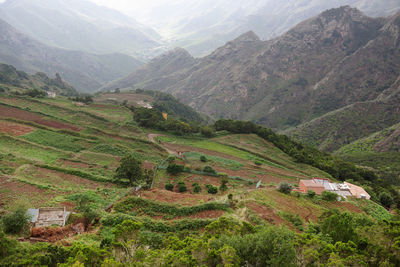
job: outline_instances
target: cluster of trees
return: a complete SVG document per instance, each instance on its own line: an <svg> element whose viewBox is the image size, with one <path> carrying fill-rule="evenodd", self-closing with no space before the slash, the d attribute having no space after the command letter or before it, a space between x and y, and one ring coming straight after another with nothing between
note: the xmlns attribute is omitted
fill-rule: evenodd
<svg viewBox="0 0 400 267"><path fill-rule="evenodd" d="M141 107L139 108L130 107L134 114L133 118L141 127L156 129L164 131L170 132L177 135L184 135L192 133L196 133L200 131L200 127L193 123L189 123L181 121L170 116L166 121L159 110L155 108L151 109Z"/></svg>
<svg viewBox="0 0 400 267"><path fill-rule="evenodd" d="M205 116L202 116L198 113L192 108L182 103L174 97L168 94L160 92L140 89L136 89L136 93L141 94L146 94L152 96L154 100L153 105L154 108L161 112L165 112L171 116L176 118L181 121L189 123L192 122L195 124L202 124L206 122Z"/></svg>
<svg viewBox="0 0 400 267"><path fill-rule="evenodd" d="M77 96L69 99L76 102L86 103L84 104L89 104L93 103L93 97L89 95L80 95L82 96Z"/></svg>
<svg viewBox="0 0 400 267"><path fill-rule="evenodd" d="M394 202L400 207L400 196L396 189L391 185L379 178L373 171L357 167L353 164L342 160L327 153L322 152L317 149L294 141L285 135L279 135L275 133L270 129L257 125L251 122L228 120L218 120L214 126L217 131L225 130L234 133L243 133L247 134L251 133L256 134L262 138L272 143L277 147L292 157L298 162L308 164L324 171L330 174L335 178L342 181L347 180L351 180L356 181L373 189L373 192L369 192L375 201L379 201L378 195L382 192L386 192L391 195Z"/></svg>

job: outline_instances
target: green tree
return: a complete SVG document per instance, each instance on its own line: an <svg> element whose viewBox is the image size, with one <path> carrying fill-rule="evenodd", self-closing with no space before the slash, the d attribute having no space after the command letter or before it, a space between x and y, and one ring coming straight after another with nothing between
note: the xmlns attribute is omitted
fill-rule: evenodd
<svg viewBox="0 0 400 267"><path fill-rule="evenodd" d="M184 167L183 165L179 165L174 163L170 164L169 164L167 168L167 171L169 174L176 175L184 171Z"/></svg>
<svg viewBox="0 0 400 267"><path fill-rule="evenodd" d="M379 200L382 205L387 208L390 208L393 203L393 199L391 195L390 194L386 192L382 192L379 196Z"/></svg>
<svg viewBox="0 0 400 267"><path fill-rule="evenodd" d="M335 243L341 241L341 242L356 241L357 237L355 229L356 227L355 217L351 213L347 212L341 213L336 210L328 212L321 217L325 217L322 223L321 227L322 233L330 236Z"/></svg>
<svg viewBox="0 0 400 267"><path fill-rule="evenodd" d="M133 155L129 154L121 159L120 165L116 170L116 178L121 179L128 179L131 187L135 183L142 181L143 177L142 162Z"/></svg>
<svg viewBox="0 0 400 267"><path fill-rule="evenodd" d="M203 127L202 127L200 131L203 136L209 138L213 137L215 133L214 133L213 129L207 126Z"/></svg>
<svg viewBox="0 0 400 267"><path fill-rule="evenodd" d="M278 191L282 192L280 193L289 194L291 192L292 188L292 187L289 183L283 182L284 183L280 183L278 187Z"/></svg>
<svg viewBox="0 0 400 267"><path fill-rule="evenodd" d="M328 191L326 191L322 192L322 196L321 194L323 200L327 201L332 202L337 200L338 196L336 193Z"/></svg>
<svg viewBox="0 0 400 267"><path fill-rule="evenodd" d="M20 206L13 211L9 212L2 216L1 221L2 224L5 232L11 234L18 234L25 230L28 227L29 221L31 218L27 213L26 207Z"/></svg>

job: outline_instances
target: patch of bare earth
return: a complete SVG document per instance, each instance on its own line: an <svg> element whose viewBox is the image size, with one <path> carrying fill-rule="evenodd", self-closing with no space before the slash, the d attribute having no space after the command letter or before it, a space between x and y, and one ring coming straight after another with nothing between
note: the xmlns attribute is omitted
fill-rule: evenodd
<svg viewBox="0 0 400 267"><path fill-rule="evenodd" d="M268 207L260 205L254 202L250 202L252 203L248 203L247 206L249 208L261 218L271 224L280 226L281 225L287 223L278 215L277 215L271 207Z"/></svg>
<svg viewBox="0 0 400 267"><path fill-rule="evenodd" d="M0 105L0 117L7 118L12 118L25 121L30 121L42 125L58 129L64 129L76 131L80 131L82 129L78 127L70 124L60 122L53 120L47 119L43 116L30 112L15 108L2 105Z"/></svg>
<svg viewBox="0 0 400 267"><path fill-rule="evenodd" d="M5 121L0 121L0 132L15 136L19 136L27 134L33 131L34 131L35 128L19 124Z"/></svg>

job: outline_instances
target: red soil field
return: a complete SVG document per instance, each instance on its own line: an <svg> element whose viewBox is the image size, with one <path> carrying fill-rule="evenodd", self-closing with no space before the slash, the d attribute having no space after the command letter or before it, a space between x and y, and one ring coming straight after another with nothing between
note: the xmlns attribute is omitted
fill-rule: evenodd
<svg viewBox="0 0 400 267"><path fill-rule="evenodd" d="M0 133L4 133L15 136L19 136L27 134L35 130L34 129L33 127L26 126L19 124L9 122L5 121L0 121Z"/></svg>
<svg viewBox="0 0 400 267"><path fill-rule="evenodd" d="M81 129L79 127L65 123L60 122L48 119L47 120L44 116L19 109L2 105L0 105L0 117L8 118L12 118L25 121L30 121L42 125L58 129L64 129L76 131L80 131Z"/></svg>

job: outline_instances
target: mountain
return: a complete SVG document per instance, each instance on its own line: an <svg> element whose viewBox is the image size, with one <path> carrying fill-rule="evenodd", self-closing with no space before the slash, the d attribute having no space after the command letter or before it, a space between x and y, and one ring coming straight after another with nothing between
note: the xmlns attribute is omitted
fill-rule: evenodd
<svg viewBox="0 0 400 267"><path fill-rule="evenodd" d="M37 73L33 75L29 75L23 71L19 71L12 66L0 63L0 92L4 92L8 93L14 91L14 92L23 93L27 90L31 90L48 91L55 92L61 95L70 96L77 95L78 93L73 87L63 81L59 75L54 78L49 78L46 74L42 73Z"/></svg>
<svg viewBox="0 0 400 267"><path fill-rule="evenodd" d="M132 18L128 17L117 11L99 6L89 1L75 0L8 0L0 6L0 17L20 31L35 39L48 45L71 50L77 50L100 54L115 53L122 53L137 57L145 58L147 55L152 55L152 51L160 46L158 34L153 30L138 23Z"/></svg>
<svg viewBox="0 0 400 267"><path fill-rule="evenodd" d="M142 62L128 56L121 54L116 54L98 55L77 51L73 51L47 46L21 33L4 21L0 20L0 61L14 66L18 69L25 71L29 73L43 72L53 77L57 72L64 79L79 90L85 92L92 92L99 88L105 83L128 74L134 69L142 65Z"/></svg>
<svg viewBox="0 0 400 267"><path fill-rule="evenodd" d="M346 6L336 9L329 10L316 17L301 23L280 37L267 41L262 41L251 31L219 48L210 55L197 60L191 60L188 65L171 73L154 71L164 69L163 57L157 58L139 70L115 83L112 87L142 87L146 89L165 91L171 93L196 109L216 118L223 117L237 119L252 120L275 129L283 130L312 120L332 111L360 102L391 98L391 93L396 89L393 85L399 77L399 57L398 24L400 13L389 19L368 17L359 11ZM171 52L170 57L174 58L174 62L179 62L178 58L184 60L188 58L187 53L177 53Z"/></svg>
<svg viewBox="0 0 400 267"><path fill-rule="evenodd" d="M291 0L285 1L263 0L232 1L224 0L204 0L194 1L176 0L152 4L148 9L144 8L130 13L157 29L165 38L169 39L172 45L183 47L195 56L205 56L226 42L245 32L252 30L264 41L280 35L302 21L317 15L325 10L346 5L350 5L357 8L371 16L383 16L392 15L400 9L399 0L334 0L330 1L318 0Z"/></svg>

